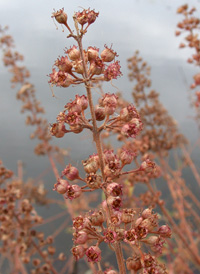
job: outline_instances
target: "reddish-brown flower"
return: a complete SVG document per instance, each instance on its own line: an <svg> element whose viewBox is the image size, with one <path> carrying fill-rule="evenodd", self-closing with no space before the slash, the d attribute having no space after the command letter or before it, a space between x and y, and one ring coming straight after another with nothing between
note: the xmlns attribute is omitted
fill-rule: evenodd
<svg viewBox="0 0 200 274"><path fill-rule="evenodd" d="M90 219L92 225L95 226L101 226L105 220L105 218L103 213L100 209L99 211L92 213L92 214L89 219Z"/></svg>
<svg viewBox="0 0 200 274"><path fill-rule="evenodd" d="M150 160L151 159L146 159L146 160L142 162L140 166L140 170L145 170L143 171L149 172L153 171L156 167L155 163Z"/></svg>
<svg viewBox="0 0 200 274"><path fill-rule="evenodd" d="M139 133L142 129L142 124L141 120L137 118L133 118L130 122L130 123L124 125L121 130L122 135L123 135L128 138L129 137L135 138Z"/></svg>
<svg viewBox="0 0 200 274"><path fill-rule="evenodd" d="M139 118L139 115L135 107L131 104L126 107L122 109L121 108L120 115L120 119L125 122L127 122L131 121L131 119L135 118Z"/></svg>
<svg viewBox="0 0 200 274"><path fill-rule="evenodd" d="M70 164L69 165L68 164L64 170L63 169L62 175L66 176L67 179L72 181L79 178L79 173L78 169Z"/></svg>
<svg viewBox="0 0 200 274"><path fill-rule="evenodd" d="M83 258L84 254L85 256L85 251L86 249L81 245L80 245L73 247L71 250L71 251L76 260L78 260L82 258Z"/></svg>
<svg viewBox="0 0 200 274"><path fill-rule="evenodd" d="M97 262L101 261L101 251L99 247L97 246L93 246L89 247L86 251L86 255L88 259L88 262Z"/></svg>
<svg viewBox="0 0 200 274"><path fill-rule="evenodd" d="M73 82L73 80L71 76L67 73L63 71L61 71L57 72L53 67L52 73L50 74L49 75L50 78L49 83L52 83L50 84L63 87L67 87L70 86Z"/></svg>
<svg viewBox="0 0 200 274"><path fill-rule="evenodd" d="M117 234L114 230L110 229L106 229L103 234L104 234L104 241L108 243L114 243L117 239Z"/></svg>
<svg viewBox="0 0 200 274"><path fill-rule="evenodd" d="M66 51L65 51L68 55L71 60L74 61L79 60L80 56L80 52L77 48L77 46L73 45L71 48Z"/></svg>
<svg viewBox="0 0 200 274"><path fill-rule="evenodd" d="M108 48L105 44L104 46L105 48L101 53L101 57L104 63L105 62L112 62L114 60L115 56L118 56L116 52L114 52L112 48Z"/></svg>
<svg viewBox="0 0 200 274"><path fill-rule="evenodd" d="M81 187L77 185L70 185L67 190L65 198L70 198L68 199L72 200L79 197L81 195L82 191Z"/></svg>
<svg viewBox="0 0 200 274"><path fill-rule="evenodd" d="M113 63L108 66L106 70L104 70L104 79L105 81L109 81L113 79L117 79L117 77L122 75L121 71L120 70L121 66L119 65L119 61L117 61Z"/></svg>
<svg viewBox="0 0 200 274"><path fill-rule="evenodd" d="M65 134L67 132L63 123L53 123L55 124L51 124L50 132L52 136L55 136L57 138L62 138Z"/></svg>
<svg viewBox="0 0 200 274"><path fill-rule="evenodd" d="M137 240L137 235L134 229L130 229L132 230L125 231L125 236L124 241L132 244L135 244Z"/></svg>
<svg viewBox="0 0 200 274"><path fill-rule="evenodd" d="M56 191L60 194L64 194L66 193L68 189L69 183L67 180L59 179L57 183L54 185L54 189L52 189Z"/></svg>
<svg viewBox="0 0 200 274"><path fill-rule="evenodd" d="M60 24L66 24L67 20L67 15L64 11L64 8L61 9L55 12L53 12L51 17L56 19L56 21Z"/></svg>
<svg viewBox="0 0 200 274"><path fill-rule="evenodd" d="M157 231L159 235L165 238L166 237L167 238L171 237L172 233L172 232L169 226L167 225L163 225L157 230L159 231Z"/></svg>
<svg viewBox="0 0 200 274"><path fill-rule="evenodd" d="M90 7L89 9L85 9L81 12L77 12L76 15L77 20L79 24L83 26L84 24L88 23L88 26L93 23L94 23L99 14L100 13L96 13L94 10L90 10Z"/></svg>
<svg viewBox="0 0 200 274"><path fill-rule="evenodd" d="M87 54L88 52L88 61L94 60L98 58L99 56L99 49L95 47L90 47L92 46L88 47Z"/></svg>
<svg viewBox="0 0 200 274"><path fill-rule="evenodd" d="M86 231L82 230L77 232L74 234L74 243L77 244L85 244L87 242L88 238L88 233Z"/></svg>
<svg viewBox="0 0 200 274"><path fill-rule="evenodd" d="M72 68L72 64L66 55L65 58L63 55L61 58L56 60L55 62L55 66L57 66L60 71L65 71L63 72L71 73Z"/></svg>

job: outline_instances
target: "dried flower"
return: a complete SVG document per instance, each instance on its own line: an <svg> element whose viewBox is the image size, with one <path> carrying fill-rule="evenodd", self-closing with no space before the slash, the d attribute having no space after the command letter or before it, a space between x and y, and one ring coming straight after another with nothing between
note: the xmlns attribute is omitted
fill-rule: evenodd
<svg viewBox="0 0 200 274"><path fill-rule="evenodd" d="M142 268L142 264L140 258L137 256L132 256L134 257L129 257L126 261L126 265L128 270L132 270L137 271L141 269Z"/></svg>
<svg viewBox="0 0 200 274"><path fill-rule="evenodd" d="M132 244L136 244L137 238L137 234L136 234L134 229L130 229L132 230L125 231L125 236L124 241Z"/></svg>
<svg viewBox="0 0 200 274"><path fill-rule="evenodd" d="M108 66L107 69L104 70L104 79L105 81L109 81L113 79L117 79L117 77L122 75L121 71L120 70L121 66L119 65L119 61L117 61L113 63Z"/></svg>
<svg viewBox="0 0 200 274"><path fill-rule="evenodd" d="M115 56L118 56L117 53L112 50L112 48L108 48L105 44L104 46L105 48L101 53L101 57L103 62L112 62L114 60Z"/></svg>
<svg viewBox="0 0 200 274"><path fill-rule="evenodd" d="M63 169L62 175L66 176L67 179L72 181L79 178L79 172L77 168L72 166L70 163L69 166L68 164L64 170Z"/></svg>
<svg viewBox="0 0 200 274"><path fill-rule="evenodd" d="M74 256L76 260L78 260L82 258L83 258L84 254L85 256L85 251L86 249L81 245L80 245L73 247L71 250L71 251Z"/></svg>
<svg viewBox="0 0 200 274"><path fill-rule="evenodd" d="M79 244L85 244L87 242L88 238L88 233L86 231L82 230L77 232L74 234L74 240L75 244L81 245Z"/></svg>
<svg viewBox="0 0 200 274"><path fill-rule="evenodd" d="M101 251L99 247L97 246L91 246L86 250L86 255L89 263L90 262L97 262L101 261Z"/></svg>
<svg viewBox="0 0 200 274"><path fill-rule="evenodd" d="M88 55L88 59L89 61L97 59L99 56L99 49L95 47L88 47L87 51Z"/></svg>
<svg viewBox="0 0 200 274"><path fill-rule="evenodd" d="M161 225L163 226L159 227L158 232L159 235L165 238L166 237L167 238L171 237L172 233L172 232L169 226L167 225Z"/></svg>
<svg viewBox="0 0 200 274"><path fill-rule="evenodd" d="M81 51L77 50L77 46L73 45L71 48L66 51L65 51L68 55L71 60L74 61L79 60L80 56L80 52Z"/></svg>
<svg viewBox="0 0 200 274"><path fill-rule="evenodd" d="M69 198L70 200L80 197L80 196L82 192L82 190L80 186L76 185L70 185L67 190L65 198Z"/></svg>
<svg viewBox="0 0 200 274"><path fill-rule="evenodd" d="M79 24L83 26L84 24L88 23L88 26L93 23L95 22L96 18L97 18L99 13L97 13L93 10L87 9L87 10L85 9L81 12L77 12L76 15L77 20Z"/></svg>
<svg viewBox="0 0 200 274"><path fill-rule="evenodd" d="M56 19L56 21L60 24L66 24L67 20L67 15L64 11L64 8L61 9L55 12L53 12L51 17Z"/></svg>
<svg viewBox="0 0 200 274"><path fill-rule="evenodd" d="M56 191L60 194L64 194L66 193L68 189L69 183L67 180L59 179L57 183L54 185L54 189L52 189Z"/></svg>
<svg viewBox="0 0 200 274"><path fill-rule="evenodd" d="M117 233L113 230L108 228L108 229L105 230L103 234L104 234L104 241L108 243L114 243L117 239Z"/></svg>

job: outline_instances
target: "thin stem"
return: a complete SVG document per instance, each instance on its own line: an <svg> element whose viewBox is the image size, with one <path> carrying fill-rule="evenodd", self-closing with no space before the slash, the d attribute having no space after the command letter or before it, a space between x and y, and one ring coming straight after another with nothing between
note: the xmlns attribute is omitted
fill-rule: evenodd
<svg viewBox="0 0 200 274"><path fill-rule="evenodd" d="M102 146L99 129L98 129L96 120L94 107L91 90L90 84L89 80L85 82L85 85L89 104L93 127L92 132L93 130L93 139L96 145L96 147L99 159L101 172L102 174L103 181L105 182L104 166L104 160ZM114 246L116 256L120 274L125 274L126 272L122 250L120 243L115 243ZM79 35L79 31L75 19L75 25L77 32L77 40L83 65L84 70L83 77L88 80L88 74L82 44L82 37L83 36ZM110 212L108 215L108 219L110 219Z"/></svg>
<svg viewBox="0 0 200 274"><path fill-rule="evenodd" d="M179 237L187 249L191 257L198 266L200 265L200 258L189 245L186 240L185 237L180 230L168 212L163 204L159 201L157 202L166 218L167 218L169 222L172 226L174 231ZM147 183L147 185L152 194L156 195L150 183Z"/></svg>

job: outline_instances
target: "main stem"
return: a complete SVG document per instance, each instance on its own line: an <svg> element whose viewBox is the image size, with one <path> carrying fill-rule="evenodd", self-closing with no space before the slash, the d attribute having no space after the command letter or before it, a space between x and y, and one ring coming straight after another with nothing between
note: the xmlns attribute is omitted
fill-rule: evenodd
<svg viewBox="0 0 200 274"><path fill-rule="evenodd" d="M98 129L95 115L94 106L93 102L91 89L90 85L90 81L89 80L85 82L85 85L89 104L93 127L93 139L96 145L97 152L99 157L100 167L103 181L105 182L104 166L104 162L102 146L100 135L100 131L98 131ZM114 244L113 244L116 256L120 274L126 274L126 272L123 255L121 245L120 243L116 243ZM82 37L78 34L78 30L77 32L77 40L80 52L81 58L83 63L84 73L83 75L84 79L88 79L88 75L87 68L83 51L82 42ZM109 215L111 214L108 214L109 218L110 217Z"/></svg>

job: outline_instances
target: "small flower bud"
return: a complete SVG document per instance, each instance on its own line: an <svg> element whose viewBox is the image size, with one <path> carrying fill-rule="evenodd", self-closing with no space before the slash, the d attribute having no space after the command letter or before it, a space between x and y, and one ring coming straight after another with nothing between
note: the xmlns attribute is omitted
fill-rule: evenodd
<svg viewBox="0 0 200 274"><path fill-rule="evenodd" d="M119 157L123 165L125 165L130 164L133 160L135 156L135 153L129 150L125 149L123 149L122 152L121 152Z"/></svg>
<svg viewBox="0 0 200 274"><path fill-rule="evenodd" d="M63 123L55 123L51 125L51 127L50 131L51 135L56 137L57 138L61 138L65 135L66 131L65 127Z"/></svg>
<svg viewBox="0 0 200 274"><path fill-rule="evenodd" d="M121 217L121 221L126 224L130 223L132 222L135 215L135 211L134 211L131 209L123 209L123 211Z"/></svg>
<svg viewBox="0 0 200 274"><path fill-rule="evenodd" d="M67 180L59 179L57 183L54 185L54 189L52 189L56 191L60 194L65 194L67 192L69 184Z"/></svg>
<svg viewBox="0 0 200 274"><path fill-rule="evenodd" d="M97 121L101 121L105 119L106 113L105 112L105 108L98 106L96 106L95 109L95 116Z"/></svg>
<svg viewBox="0 0 200 274"><path fill-rule="evenodd" d="M114 153L114 150L105 150L104 152L104 156L105 162L109 164L110 162L114 162L117 158L118 161L118 159Z"/></svg>
<svg viewBox="0 0 200 274"><path fill-rule="evenodd" d="M149 231L153 231L152 230L154 227L154 225L153 225L151 220L148 218L149 219L145 219L140 223L140 227L144 227L145 228Z"/></svg>
<svg viewBox="0 0 200 274"><path fill-rule="evenodd" d="M55 247L51 246L48 246L48 252L50 255L54 255L56 251Z"/></svg>
<svg viewBox="0 0 200 274"><path fill-rule="evenodd" d="M143 209L142 216L145 220L146 219L152 216L152 208L148 208L144 210Z"/></svg>
<svg viewBox="0 0 200 274"><path fill-rule="evenodd" d="M138 271L139 270L142 268L142 264L140 258L136 256L132 256L134 257L129 257L126 262L127 269L130 270Z"/></svg>
<svg viewBox="0 0 200 274"><path fill-rule="evenodd" d="M80 245L73 247L71 250L71 251L76 260L78 260L82 258L83 258L84 254L85 256L85 251L86 249L81 245Z"/></svg>
<svg viewBox="0 0 200 274"><path fill-rule="evenodd" d="M75 244L85 244L87 242L88 238L88 233L82 230L80 232L79 230L76 234L75 232Z"/></svg>
<svg viewBox="0 0 200 274"><path fill-rule="evenodd" d="M112 115L114 113L117 106L117 104L118 96L117 96L114 94L110 94L106 93L102 99L102 105L103 105L105 109L105 113L108 115Z"/></svg>
<svg viewBox="0 0 200 274"><path fill-rule="evenodd" d="M58 68L60 71L65 71L63 72L71 73L72 68L72 64L68 58L66 57L68 56L63 57L63 55L61 58L56 60L55 64Z"/></svg>
<svg viewBox="0 0 200 274"><path fill-rule="evenodd" d="M163 244L166 242L159 236L150 236L146 241L146 243L150 245L151 246L151 250L157 253L162 253Z"/></svg>
<svg viewBox="0 0 200 274"><path fill-rule="evenodd" d="M135 118L139 118L139 115L135 107L131 104L126 107L122 109L121 108L120 115L120 119L125 122L127 122L131 121L131 119Z"/></svg>
<svg viewBox="0 0 200 274"><path fill-rule="evenodd" d="M105 220L105 218L103 213L100 209L99 211L93 213L90 217L91 224L94 226L101 226Z"/></svg>
<svg viewBox="0 0 200 274"><path fill-rule="evenodd" d="M185 12L188 8L188 6L189 5L185 4L183 5L179 7L178 6L177 13L181 13Z"/></svg>
<svg viewBox="0 0 200 274"><path fill-rule="evenodd" d="M152 172L155 168L155 166L156 168L155 163L148 159L146 159L146 160L142 162L140 166L140 170L143 170L147 172Z"/></svg>
<svg viewBox="0 0 200 274"><path fill-rule="evenodd" d="M61 9L55 12L53 12L51 17L56 19L56 21L60 24L66 24L67 20L67 15L64 11L64 8Z"/></svg>
<svg viewBox="0 0 200 274"><path fill-rule="evenodd" d="M88 52L88 61L94 60L95 59L99 57L99 49L95 47L88 47L87 54Z"/></svg>
<svg viewBox="0 0 200 274"><path fill-rule="evenodd" d="M41 262L41 260L40 259L36 259L35 257L35 260L34 258L32 262L35 267L39 266Z"/></svg>
<svg viewBox="0 0 200 274"><path fill-rule="evenodd" d="M69 112L71 113L76 112L76 114L81 114L82 109L81 105L77 103L77 97L75 100L66 104L65 107L68 111ZM76 96L78 96L77 94Z"/></svg>
<svg viewBox="0 0 200 274"><path fill-rule="evenodd" d="M76 124L78 125L70 125L70 129L73 133L78 134L82 132L83 130L83 129L82 125Z"/></svg>
<svg viewBox="0 0 200 274"><path fill-rule="evenodd" d="M104 65L102 61L100 61L102 60L98 58L98 59L91 60L90 65L89 74L92 75L99 75L103 73Z"/></svg>
<svg viewBox="0 0 200 274"><path fill-rule="evenodd" d="M105 62L110 62L114 60L115 56L117 56L117 53L115 52L110 48L108 48L105 44L105 48L101 53L101 57L104 63Z"/></svg>
<svg viewBox="0 0 200 274"><path fill-rule="evenodd" d="M158 236L151 236L146 240L146 244L147 243L151 245L154 245L156 242L157 244L157 242L159 238Z"/></svg>
<svg viewBox="0 0 200 274"><path fill-rule="evenodd" d="M79 60L80 56L80 51L76 49L78 48L74 45L74 46L66 51L66 52L71 60L74 61Z"/></svg>
<svg viewBox="0 0 200 274"><path fill-rule="evenodd" d="M136 227L140 225L143 220L143 219L144 218L140 217L135 221L135 225Z"/></svg>
<svg viewBox="0 0 200 274"><path fill-rule="evenodd" d="M76 99L77 105L80 105L82 110L83 110L87 109L88 105L88 98L84 95L81 96L77 95L76 94Z"/></svg>
<svg viewBox="0 0 200 274"><path fill-rule="evenodd" d="M99 168L99 163L98 156L96 155L92 155L89 157L90 158L84 161L82 161L83 166L86 173L96 173Z"/></svg>
<svg viewBox="0 0 200 274"><path fill-rule="evenodd" d="M93 10L90 11L90 9L88 9L88 16L87 14L88 20L88 25L89 25L95 22L95 21L99 14L97 11L97 13Z"/></svg>
<svg viewBox="0 0 200 274"><path fill-rule="evenodd" d="M58 259L58 260L63 261L67 260L66 259L65 255L62 251L60 254L59 252Z"/></svg>
<svg viewBox="0 0 200 274"><path fill-rule="evenodd" d="M172 232L169 226L167 225L163 225L157 230L159 231L157 231L160 236L168 238L169 237L171 237L172 233Z"/></svg>
<svg viewBox="0 0 200 274"><path fill-rule="evenodd" d="M77 168L72 166L71 165L70 163L69 166L68 164L64 170L63 169L62 175L66 176L67 179L72 181L79 178L79 172Z"/></svg>

